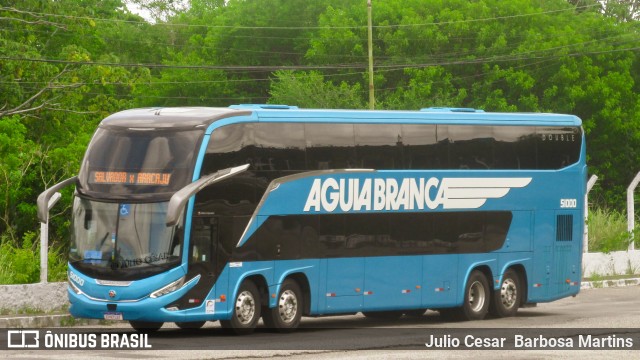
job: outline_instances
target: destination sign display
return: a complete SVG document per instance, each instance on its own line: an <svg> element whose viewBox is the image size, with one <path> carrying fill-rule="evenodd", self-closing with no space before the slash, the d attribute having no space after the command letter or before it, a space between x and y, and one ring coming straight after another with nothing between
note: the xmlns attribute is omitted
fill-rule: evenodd
<svg viewBox="0 0 640 360"><path fill-rule="evenodd" d="M111 184L134 185L143 185L166 186L170 184L172 173L140 172L107 171L106 171L90 171L89 183L96 184Z"/></svg>

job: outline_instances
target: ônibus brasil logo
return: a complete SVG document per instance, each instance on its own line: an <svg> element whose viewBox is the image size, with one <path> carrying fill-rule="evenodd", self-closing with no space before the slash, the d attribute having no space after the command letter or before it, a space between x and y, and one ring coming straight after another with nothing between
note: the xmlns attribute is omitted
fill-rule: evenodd
<svg viewBox="0 0 640 360"><path fill-rule="evenodd" d="M435 209L440 206L444 209L475 209L480 207L489 199L503 198L513 188L521 188L527 186L533 178L441 178L406 178L402 179L388 178L363 179L351 178L334 179L330 177L325 179L315 179L312 185L304 208L304 212L332 212L338 209L345 212L350 211L411 210Z"/></svg>

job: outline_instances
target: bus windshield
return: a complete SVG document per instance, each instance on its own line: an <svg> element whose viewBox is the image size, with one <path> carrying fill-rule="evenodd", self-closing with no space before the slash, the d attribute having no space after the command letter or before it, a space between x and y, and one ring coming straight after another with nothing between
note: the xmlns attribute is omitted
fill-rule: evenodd
<svg viewBox="0 0 640 360"><path fill-rule="evenodd" d="M173 193L191 182L194 165L194 156L200 143L203 130L182 130L178 131L156 130L141 131L99 128L93 138L86 155L79 177L78 191L82 194L97 199L123 200L135 198L139 200L152 196L156 201L167 200Z"/></svg>
<svg viewBox="0 0 640 360"><path fill-rule="evenodd" d="M136 204L98 202L76 197L74 201L72 233L69 261L78 270L90 276L108 280L136 279L153 275L165 271L169 268L179 265L182 242L182 226L166 227L165 220L168 202Z"/></svg>

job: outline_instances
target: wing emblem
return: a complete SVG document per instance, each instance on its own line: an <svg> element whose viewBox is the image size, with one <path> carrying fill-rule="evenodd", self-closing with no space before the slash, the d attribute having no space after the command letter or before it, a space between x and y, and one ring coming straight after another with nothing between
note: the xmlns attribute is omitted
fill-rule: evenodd
<svg viewBox="0 0 640 360"><path fill-rule="evenodd" d="M443 178L439 188L439 192L438 196L444 209L475 209L481 207L489 199L494 199L501 198L507 195L511 189L525 187L531 182L532 178Z"/></svg>

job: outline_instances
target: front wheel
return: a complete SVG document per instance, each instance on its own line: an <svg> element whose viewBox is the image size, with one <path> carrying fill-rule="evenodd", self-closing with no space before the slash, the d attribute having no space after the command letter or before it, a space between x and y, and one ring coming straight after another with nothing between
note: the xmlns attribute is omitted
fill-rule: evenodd
<svg viewBox="0 0 640 360"><path fill-rule="evenodd" d="M522 297L522 292L520 286L520 279L517 273L510 269L504 273L500 289L495 291L492 298L491 305L489 310L492 315L500 317L508 317L513 316L517 313Z"/></svg>
<svg viewBox="0 0 640 360"><path fill-rule="evenodd" d="M280 332L291 332L297 328L301 320L303 305L303 300L299 286L293 279L288 279L283 282L280 291L276 307L266 309L263 315L263 319L266 327L275 329Z"/></svg>
<svg viewBox="0 0 640 360"><path fill-rule="evenodd" d="M245 281L241 285L234 303L234 307L231 319L229 320L221 320L222 327L229 330L238 335L242 335L249 334L253 332L260 318L261 308L260 296L257 288L252 281Z"/></svg>

